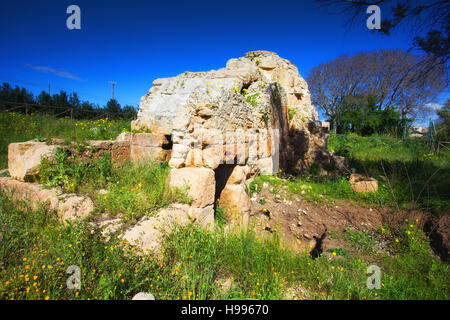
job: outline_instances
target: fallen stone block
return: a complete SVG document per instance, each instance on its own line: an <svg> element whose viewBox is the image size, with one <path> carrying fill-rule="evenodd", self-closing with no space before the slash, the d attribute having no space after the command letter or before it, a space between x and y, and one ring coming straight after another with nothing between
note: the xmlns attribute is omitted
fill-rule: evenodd
<svg viewBox="0 0 450 320"><path fill-rule="evenodd" d="M86 217L91 214L94 210L94 205L91 199L87 197L78 196L74 194L70 194L68 195L64 195L59 197L60 202L59 203L57 211L59 215L63 221Z"/></svg>
<svg viewBox="0 0 450 320"><path fill-rule="evenodd" d="M38 168L42 157L50 157L58 147L54 145L48 145L44 142L34 141L26 141L28 142L12 143L8 145L8 167L11 177L21 181L31 181L38 173Z"/></svg>
<svg viewBox="0 0 450 320"><path fill-rule="evenodd" d="M186 225L191 221L188 217L187 210L189 206L185 205L177 208L170 208L162 209L155 217L145 217L137 224L125 232L122 238L132 245L139 247L145 253L160 253L161 247L161 243L163 239L163 235L171 232L175 224L180 225Z"/></svg>
<svg viewBox="0 0 450 320"><path fill-rule="evenodd" d="M12 178L0 178L0 189L4 192L9 193L13 200L18 201L26 201L30 203L32 209L36 210L41 206L50 211L55 210L63 221L89 216L94 210L94 205L91 199L87 197L78 196L74 194L63 194L60 189L45 189L43 185L34 183L29 183L16 180Z"/></svg>
<svg viewBox="0 0 450 320"><path fill-rule="evenodd" d="M377 192L378 190L378 183L376 179L369 177L365 177L361 175L357 174L351 174L349 180L352 190L356 192Z"/></svg>

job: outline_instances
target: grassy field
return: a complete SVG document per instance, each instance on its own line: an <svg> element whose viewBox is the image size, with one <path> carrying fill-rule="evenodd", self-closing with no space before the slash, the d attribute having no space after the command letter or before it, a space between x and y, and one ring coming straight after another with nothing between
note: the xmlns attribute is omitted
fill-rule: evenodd
<svg viewBox="0 0 450 320"><path fill-rule="evenodd" d="M384 226L373 235L363 231L330 235L344 239L358 254L351 254L340 248L333 249L334 260L323 255L314 260L308 252L295 253L274 234L272 238L261 238L260 233L251 229L246 234L225 232L219 222L213 231L205 231L192 226L177 229L163 241L163 258L141 254L117 235L106 242L88 219L74 224L61 224L54 213L41 210L31 211L27 203L13 204L8 197L0 193L0 299L131 299L137 292L152 292L157 299L362 299L450 299L449 266L433 255L427 238L414 222L405 221L401 229ZM357 194L352 191L346 177L332 180L317 179L313 174L301 177L259 176L249 187L249 192L255 191L265 182L274 186L274 193L283 186L295 193L301 193L305 200L318 202L343 199L370 206L413 207L442 214L449 208L449 154L430 155L420 139L403 142L383 137L330 136L329 148L337 154L347 156L357 171L375 176L380 181L379 192L372 194ZM108 155L87 164L72 158L60 150L51 163L44 162L40 168L41 182L49 187L61 186L65 191L88 195L94 199L98 213L119 214L132 222L144 215L149 215L174 201L189 202L182 190L169 190L167 184L168 164L128 164L114 168ZM55 137L82 142L88 139L114 139L122 130L129 130L129 123L103 120L91 122L14 114L0 114L0 159L6 168L7 146L10 142ZM380 289L367 289L367 268L374 263L383 270ZM81 269L81 287L67 291L67 268L73 264ZM376 239L382 237L389 250L376 251ZM98 194L97 189L106 189L106 194Z"/></svg>
<svg viewBox="0 0 450 320"><path fill-rule="evenodd" d="M424 141L420 139L415 139L404 141L383 137L336 136L331 134L329 141L329 150L338 155L349 157L351 168L355 168L357 172L374 177L378 180L379 190L375 193L358 193L353 191L348 180L348 174L337 178L328 178L310 173L299 177L279 175L268 176L262 175L256 178L250 185L250 192L260 191L263 183L267 183L274 187L274 193L278 192L281 187L287 187L292 194L301 194L304 199L322 203L339 199L348 200L363 205L389 207L393 210L412 209L430 212L437 217L450 211L450 151L441 151L439 155L430 154Z"/></svg>
<svg viewBox="0 0 450 320"><path fill-rule="evenodd" d="M54 215L49 215L41 210L33 212L24 204L18 210L5 196L0 195L0 223L2 227L0 246L0 299L129 299L139 292L152 292L157 299L280 299L289 298L328 299L449 299L449 266L431 255L428 243L423 233L412 224L406 226L401 234L391 237L389 243L398 253L395 257L379 254L357 257L348 257L337 249L335 253L341 259L329 260L325 255L313 260L308 253L295 254L277 238L262 239L252 230L245 234L226 233L218 228L210 233L193 227L179 228L164 241L164 255L161 261L149 255L142 255L133 247L116 237L105 243L99 232L86 222L63 226ZM383 270L380 289L369 290L366 286L368 266L374 262ZM66 290L67 277L66 270L73 264L81 269L81 286L72 290ZM363 237L356 234L347 240L367 251L367 242L357 240ZM219 284L228 278L230 286L224 287ZM389 231L383 229L384 236L389 235Z"/></svg>
<svg viewBox="0 0 450 320"><path fill-rule="evenodd" d="M344 136L332 136L329 140L329 150L334 152L338 155L349 157L351 167L362 173L375 177L385 187L389 189L388 194L384 188L380 194L380 201L387 201L386 196L390 196L390 201L397 208L409 208L430 211L437 216L450 211L450 151L442 150L439 155L432 154L427 147L425 139L419 138L411 138L405 141L398 140L387 137L361 137L348 135Z"/></svg>
<svg viewBox="0 0 450 320"><path fill-rule="evenodd" d="M0 112L0 168L7 168L7 149L9 144L15 142L21 142L36 139L60 138L69 141L82 142L88 140L101 140L114 139L123 131L130 131L130 120L114 120L110 121L102 119L92 121L82 120L71 120L67 118L55 118L51 116L43 115L26 115L19 113L14 113Z"/></svg>

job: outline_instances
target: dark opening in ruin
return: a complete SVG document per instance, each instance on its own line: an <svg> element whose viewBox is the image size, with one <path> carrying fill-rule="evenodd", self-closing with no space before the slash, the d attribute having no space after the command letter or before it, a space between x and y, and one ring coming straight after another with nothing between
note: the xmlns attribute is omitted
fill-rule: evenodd
<svg viewBox="0 0 450 320"><path fill-rule="evenodd" d="M171 135L165 135L165 137L167 141L167 143L163 144L162 147L163 150L172 150L173 144Z"/></svg>
<svg viewBox="0 0 450 320"><path fill-rule="evenodd" d="M327 233L326 231L319 237L314 236L316 243L314 247L310 252L312 259L316 259L317 258L322 254L323 250L322 244L324 239L325 239Z"/></svg>
<svg viewBox="0 0 450 320"><path fill-rule="evenodd" d="M216 206L217 202L217 201L220 197L222 191L227 183L228 180L232 173L234 168L237 165L233 164L221 164L214 170L215 174L216 187L215 192L215 197L214 206Z"/></svg>
<svg viewBox="0 0 450 320"><path fill-rule="evenodd" d="M244 89L248 90L248 89L253 82L254 81L249 81L251 82L245 83L243 85L240 93L244 95L245 94Z"/></svg>

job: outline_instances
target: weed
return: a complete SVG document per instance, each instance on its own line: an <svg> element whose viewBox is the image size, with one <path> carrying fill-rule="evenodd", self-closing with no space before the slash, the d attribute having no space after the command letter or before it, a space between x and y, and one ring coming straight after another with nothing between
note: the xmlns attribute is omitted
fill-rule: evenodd
<svg viewBox="0 0 450 320"><path fill-rule="evenodd" d="M289 288L301 286L307 293L309 299L448 299L450 290L448 281L449 267L432 256L424 234L414 226L408 225L401 231L404 237L398 244L401 253L394 257L385 256L378 262L382 272L382 289L370 291L366 286L367 268L373 261L360 258L345 257L345 253L335 249L336 254L342 255L343 259L329 260L325 255L313 260L307 252L294 253L291 249L286 248L275 232L270 237L261 237L252 227L246 232L228 232L220 228L208 232L197 226L174 227L173 232L164 237L162 260L157 260L150 252L147 256L115 235L106 243L100 233L88 221L61 224L55 214L47 214L42 210L33 211L23 202L19 208L0 193L0 224L5 226L0 243L0 299L129 299L139 292L151 292L158 299L284 299ZM70 264L81 268L81 288L73 290L67 290L67 268ZM219 279L229 279L232 285L226 289L219 285Z"/></svg>
<svg viewBox="0 0 450 320"><path fill-rule="evenodd" d="M46 115L25 115L18 113L0 112L0 168L7 168L7 148L10 143L27 141L34 139L44 139L59 138L68 141L74 141L79 143L83 143L88 140L103 140L114 139L124 130L130 132L130 121L122 120L109 120L103 119L88 121L90 120L73 120L65 118L57 118Z"/></svg>

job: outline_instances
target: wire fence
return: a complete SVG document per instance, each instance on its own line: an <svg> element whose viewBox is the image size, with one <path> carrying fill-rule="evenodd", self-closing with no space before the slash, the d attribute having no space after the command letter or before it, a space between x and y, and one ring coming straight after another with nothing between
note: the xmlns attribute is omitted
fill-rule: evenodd
<svg viewBox="0 0 450 320"><path fill-rule="evenodd" d="M22 113L26 115L39 114L43 114L53 116L58 118L63 117L67 117L71 119L84 120L114 119L132 120L136 118L136 110L120 111L113 111L103 108L84 108L82 107L78 108L67 106L68 107L62 106L47 105L32 103L22 102L0 101L0 111L5 112L15 112Z"/></svg>

